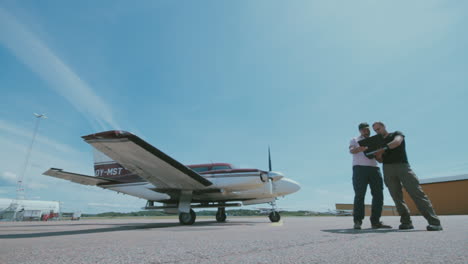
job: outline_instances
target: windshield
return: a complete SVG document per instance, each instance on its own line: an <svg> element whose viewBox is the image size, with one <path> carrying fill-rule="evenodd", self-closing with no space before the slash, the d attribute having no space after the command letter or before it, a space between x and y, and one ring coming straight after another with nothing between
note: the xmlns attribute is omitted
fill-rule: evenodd
<svg viewBox="0 0 468 264"><path fill-rule="evenodd" d="M209 167L197 167L195 168L190 168L193 170L197 172L204 172L209 170Z"/></svg>
<svg viewBox="0 0 468 264"><path fill-rule="evenodd" d="M224 170L231 169L230 166L214 166L213 165L212 170Z"/></svg>

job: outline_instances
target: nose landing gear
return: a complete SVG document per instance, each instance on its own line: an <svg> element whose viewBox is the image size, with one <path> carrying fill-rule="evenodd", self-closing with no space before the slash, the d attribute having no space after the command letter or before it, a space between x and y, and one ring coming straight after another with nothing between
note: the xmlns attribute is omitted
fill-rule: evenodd
<svg viewBox="0 0 468 264"><path fill-rule="evenodd" d="M269 218L271 222L279 222L281 218L279 213L275 211L273 211L269 214Z"/></svg>
<svg viewBox="0 0 468 264"><path fill-rule="evenodd" d="M275 199L269 204L272 206L272 210L269 215L269 217L270 221L276 223L274 222L279 222L281 218L279 212L277 210L276 203L276 199Z"/></svg>

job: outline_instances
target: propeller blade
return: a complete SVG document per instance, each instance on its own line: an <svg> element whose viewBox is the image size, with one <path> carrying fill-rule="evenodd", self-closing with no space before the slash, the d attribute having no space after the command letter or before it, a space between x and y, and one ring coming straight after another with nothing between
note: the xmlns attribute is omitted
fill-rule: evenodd
<svg viewBox="0 0 468 264"><path fill-rule="evenodd" d="M269 195L273 195L275 188L276 187L272 184L274 184L270 178L267 183L267 187L268 193Z"/></svg>
<svg viewBox="0 0 468 264"><path fill-rule="evenodd" d="M271 157L270 150L270 146L268 146L268 155L269 167L269 171L272 171Z"/></svg>

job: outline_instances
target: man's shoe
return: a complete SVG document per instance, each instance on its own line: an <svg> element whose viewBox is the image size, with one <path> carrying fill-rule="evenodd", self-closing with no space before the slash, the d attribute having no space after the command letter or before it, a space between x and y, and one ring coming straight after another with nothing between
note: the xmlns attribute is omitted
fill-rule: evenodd
<svg viewBox="0 0 468 264"><path fill-rule="evenodd" d="M414 226L411 224L400 224L399 227L400 230L405 230L414 229Z"/></svg>
<svg viewBox="0 0 468 264"><path fill-rule="evenodd" d="M354 224L354 229L360 230L361 228L362 222L360 222L356 221Z"/></svg>
<svg viewBox="0 0 468 264"><path fill-rule="evenodd" d="M376 229L385 228L391 229L392 227L393 226L386 225L382 222L380 222L372 224L372 229Z"/></svg>
<svg viewBox="0 0 468 264"><path fill-rule="evenodd" d="M443 229L441 225L428 225L427 227L427 231L442 231Z"/></svg>

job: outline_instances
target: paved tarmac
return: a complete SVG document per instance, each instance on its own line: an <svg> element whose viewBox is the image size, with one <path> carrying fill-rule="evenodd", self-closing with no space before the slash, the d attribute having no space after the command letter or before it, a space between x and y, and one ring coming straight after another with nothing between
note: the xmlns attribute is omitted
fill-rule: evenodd
<svg viewBox="0 0 468 264"><path fill-rule="evenodd" d="M224 263L464 263L468 263L468 216L441 216L444 232L429 232L425 230L426 222L422 217L412 217L416 229L408 231L398 231L399 217L382 217L384 222L395 227L389 230L372 230L366 217L363 231L352 230L352 217L284 217L281 223L273 224L265 217L230 217L226 223L218 223L208 218L198 219L194 226L179 226L177 219L126 219L37 222L0 222L0 263L71 263Z"/></svg>

